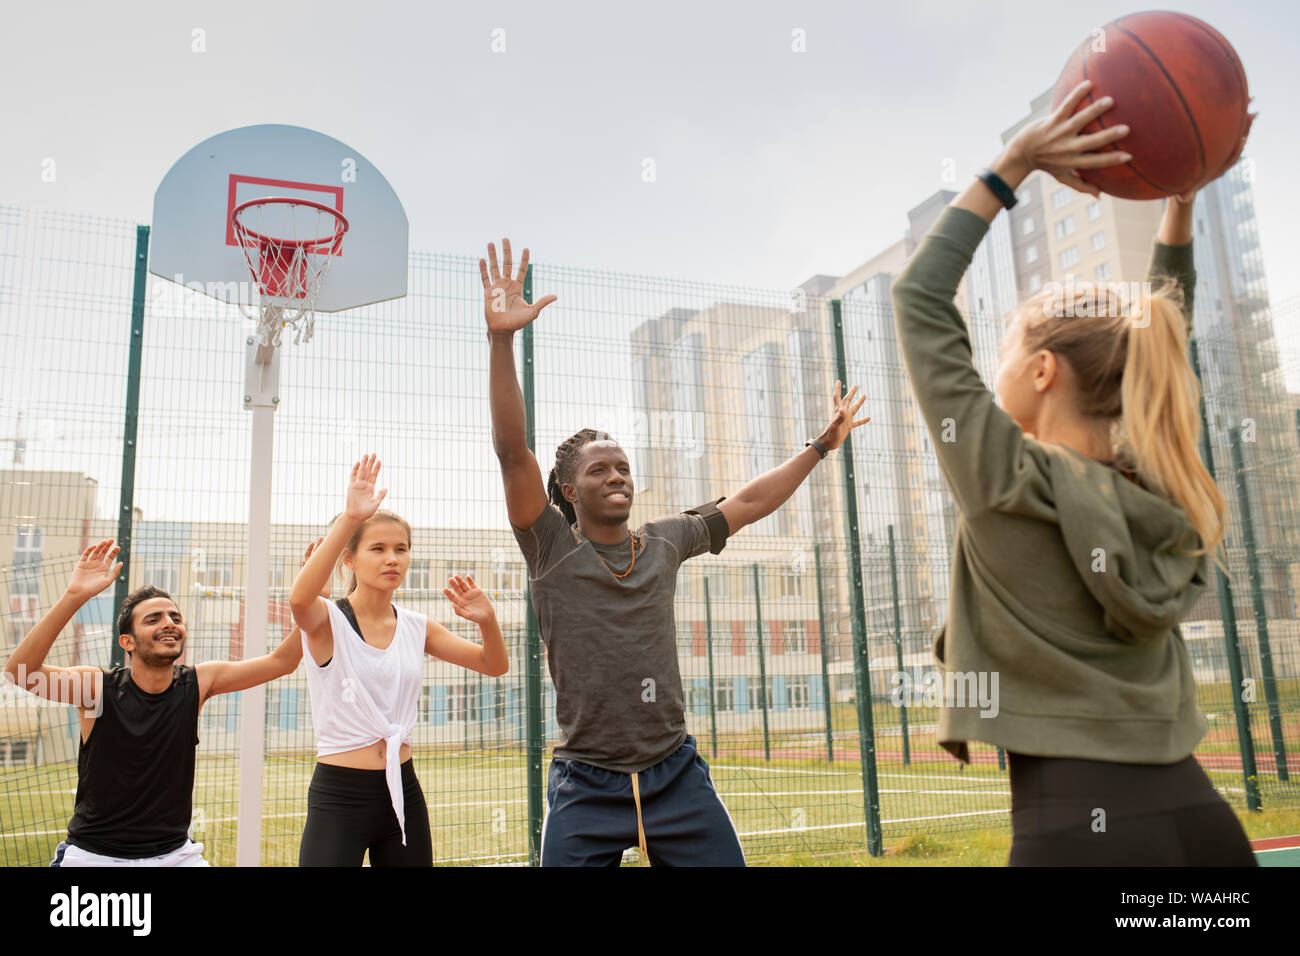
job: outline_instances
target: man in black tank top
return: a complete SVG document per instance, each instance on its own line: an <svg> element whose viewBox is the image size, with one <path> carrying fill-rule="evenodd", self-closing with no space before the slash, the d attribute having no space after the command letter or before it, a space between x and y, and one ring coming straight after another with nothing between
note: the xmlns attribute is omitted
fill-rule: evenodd
<svg viewBox="0 0 1300 956"><path fill-rule="evenodd" d="M53 866L161 865L166 866L204 866L200 845L189 840L199 712L204 702L215 695L249 688L292 672L301 658L301 641L296 627L271 654L245 661L215 661L189 666L177 663L184 653L186 630L179 608L167 593L148 584L129 594L116 620L120 644L129 656L128 665L110 670L91 666L57 667L44 665L53 642L85 603L111 585L122 569L113 541L105 540L83 552L64 594L15 649L5 665L4 677L40 697L78 707L81 735L75 809L68 828L68 839L58 846Z"/></svg>

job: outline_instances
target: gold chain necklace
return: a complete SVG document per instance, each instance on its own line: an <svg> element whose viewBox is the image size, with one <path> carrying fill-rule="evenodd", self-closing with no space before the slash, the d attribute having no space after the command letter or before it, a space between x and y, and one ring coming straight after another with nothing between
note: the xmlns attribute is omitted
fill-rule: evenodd
<svg viewBox="0 0 1300 956"><path fill-rule="evenodd" d="M627 577L632 571L635 565L635 561L638 547L640 544L640 537L633 532L629 531L629 539L632 556L631 561L627 570L621 574L615 572L605 560L593 542L593 548L601 562L615 579L621 580ZM575 526L575 535L579 534Z"/></svg>

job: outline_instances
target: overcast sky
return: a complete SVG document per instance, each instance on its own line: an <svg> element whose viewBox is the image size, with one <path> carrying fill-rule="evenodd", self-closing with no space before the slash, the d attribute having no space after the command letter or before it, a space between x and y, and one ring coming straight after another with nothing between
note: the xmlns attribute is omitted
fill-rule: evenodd
<svg viewBox="0 0 1300 956"><path fill-rule="evenodd" d="M1030 99L1053 84L1070 51L1094 27L1133 10L1130 2L1071 3L923 0L907 2L561 3L197 2L8 4L0 37L1 201L149 222L154 188L173 162L200 140L228 128L273 121L318 129L354 147L386 174L406 206L413 249L477 255L487 240L505 235L533 247L535 261L787 290L815 273L842 274L900 237L907 209L941 186L944 162L953 161L961 184L1000 149L999 132L1026 114ZM1300 4L1226 1L1160 4L1204 18L1227 36L1242 56L1260 116L1246 151L1256 162L1259 229L1273 299L1300 296L1295 225L1300 209L1292 186L1300 137L1295 70ZM791 51L795 29L806 31L806 53ZM55 182L42 182L42 163L55 160ZM641 178L645 159L655 161L655 182ZM496 29L504 30L505 52L491 51Z"/></svg>

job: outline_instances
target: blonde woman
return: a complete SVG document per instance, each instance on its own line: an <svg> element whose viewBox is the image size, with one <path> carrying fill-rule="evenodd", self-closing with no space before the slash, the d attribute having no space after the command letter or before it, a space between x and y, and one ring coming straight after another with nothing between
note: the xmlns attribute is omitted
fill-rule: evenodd
<svg viewBox="0 0 1300 956"><path fill-rule="evenodd" d="M1090 87L1084 82L1051 116L1026 127L941 216L894 285L895 317L907 370L960 514L952 571L950 612L934 649L944 672L985 678L1000 693L996 709L945 698L938 730L940 744L965 762L972 739L998 745L1008 751L1012 801L1012 865L1254 865L1241 825L1190 754L1206 730L1178 623L1206 587L1209 556L1217 554L1224 536L1226 504L1198 455L1198 386L1186 355L1194 281L1190 197L1168 199L1154 247L1151 276L1161 287L1132 308L1115 308L1108 296L1067 303L1049 290L1024 303L1007 328L994 399L973 368L967 327L953 304L954 293L990 224L1031 170L1042 169L1078 191L1098 195L1076 172L1126 162L1123 125L1085 136L1078 131L1113 105L1108 97L1071 116Z"/></svg>

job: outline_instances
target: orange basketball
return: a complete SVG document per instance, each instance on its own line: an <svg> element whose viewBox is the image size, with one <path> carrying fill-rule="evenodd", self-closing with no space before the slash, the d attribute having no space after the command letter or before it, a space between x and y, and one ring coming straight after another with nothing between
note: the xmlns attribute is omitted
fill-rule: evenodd
<svg viewBox="0 0 1300 956"><path fill-rule="evenodd" d="M1085 40L1069 59L1053 91L1052 106L1054 110L1082 80L1091 80L1093 85L1075 112L1103 97L1112 96L1116 104L1080 132L1087 133L1118 125L1128 125L1131 131L1122 141L1105 149L1121 149L1134 156L1130 163L1102 169L1078 170L1081 178L1113 196L1131 199L1151 199L1195 189L1223 174L1235 161L1248 126L1249 95L1243 65L1230 43L1209 24L1186 14L1159 11L1134 14L1114 20Z"/></svg>

